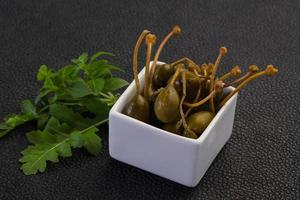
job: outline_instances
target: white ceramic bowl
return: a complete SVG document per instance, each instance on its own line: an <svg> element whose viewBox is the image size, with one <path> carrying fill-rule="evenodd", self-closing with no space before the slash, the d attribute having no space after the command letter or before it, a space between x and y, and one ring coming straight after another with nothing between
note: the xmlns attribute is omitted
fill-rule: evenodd
<svg viewBox="0 0 300 200"><path fill-rule="evenodd" d="M132 82L112 108L109 115L109 153L112 158L176 182L186 186L193 187L197 185L213 161L216 156L230 137L232 132L235 110L237 98L237 94L232 97L219 111L206 129L198 139L191 139L168 132L122 114L123 109L135 94L135 83ZM138 74L142 85L144 81L144 69Z"/></svg>

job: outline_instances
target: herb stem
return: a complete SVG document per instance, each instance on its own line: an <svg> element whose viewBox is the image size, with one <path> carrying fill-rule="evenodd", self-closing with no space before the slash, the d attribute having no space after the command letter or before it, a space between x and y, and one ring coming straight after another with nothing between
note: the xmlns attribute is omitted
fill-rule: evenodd
<svg viewBox="0 0 300 200"><path fill-rule="evenodd" d="M109 119L107 118L103 120L96 123L89 127L85 129L80 131L80 133L83 133L94 127L96 127L107 122Z"/></svg>

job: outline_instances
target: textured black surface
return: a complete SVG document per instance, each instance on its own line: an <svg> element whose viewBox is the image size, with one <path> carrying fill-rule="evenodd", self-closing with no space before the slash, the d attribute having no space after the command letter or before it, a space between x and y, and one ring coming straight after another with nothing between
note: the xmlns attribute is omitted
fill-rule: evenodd
<svg viewBox="0 0 300 200"><path fill-rule="evenodd" d="M128 3L124 1L107 1L59 0L55 1L25 0L0 0L0 117L3 118L6 114L19 111L18 103L25 98L34 98L39 86L35 79L35 74L40 65L44 63L51 67L56 68L65 64L72 58L84 51L93 53L99 50L111 51L117 55L113 62L125 67L126 73L120 75L131 81L131 56L134 43L139 32L146 28L151 30L161 38L175 24L180 24L184 32L181 37L170 42L160 58L164 61L170 61L187 55L199 63L215 59L219 46L226 45L229 51L220 68L220 72L224 72L237 63L245 68L250 64L255 63L261 66L271 63L279 67L281 72L275 77L271 78L266 77L249 86L239 97L232 137L219 154L200 183L196 188L188 188L111 159L108 154L108 133L107 126L101 133L104 143L104 152L99 156L93 157L82 151L75 151L72 158L63 159L60 164L50 164L46 172L35 176L24 176L19 168L20 151L28 145L24 133L32 128L31 124L18 128L6 137L0 140L0 199L159 199L300 199L300 68L299 64L300 60L300 1L242 1L238 0L226 1L170 1L166 3L158 1L140 1Z"/></svg>

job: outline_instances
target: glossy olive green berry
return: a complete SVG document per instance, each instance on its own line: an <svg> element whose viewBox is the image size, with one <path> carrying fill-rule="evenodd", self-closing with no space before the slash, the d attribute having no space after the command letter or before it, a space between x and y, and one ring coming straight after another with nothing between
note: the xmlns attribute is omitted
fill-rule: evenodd
<svg viewBox="0 0 300 200"><path fill-rule="evenodd" d="M149 104L147 100L141 95L136 95L124 110L124 114L125 114L136 119L144 122L148 122L149 118Z"/></svg>
<svg viewBox="0 0 300 200"><path fill-rule="evenodd" d="M205 111L200 111L202 112L197 112L191 115L187 118L187 125L189 129L193 131L193 132L197 134L197 136L200 136L201 134L206 128L209 124L213 118L213 114L211 112Z"/></svg>
<svg viewBox="0 0 300 200"><path fill-rule="evenodd" d="M195 99L197 95L200 85L202 81L203 80L195 75L195 74L188 71L186 78L187 83L187 89L186 93L188 94L186 98L186 101L191 102L193 102Z"/></svg>
<svg viewBox="0 0 300 200"><path fill-rule="evenodd" d="M179 107L180 99L178 94L174 87L170 85L163 89L162 90L158 95L155 101L154 108L155 114L156 116L161 122L168 123L172 122L178 119L179 113Z"/></svg>
<svg viewBox="0 0 300 200"><path fill-rule="evenodd" d="M189 71L186 71L186 90L187 88L186 95L186 101L191 102L193 102L196 96L201 83L202 79L198 77L193 73ZM174 87L180 96L181 94L182 96L182 81L180 76L175 80L174 85ZM171 81L172 77L172 75L169 79L168 83Z"/></svg>
<svg viewBox="0 0 300 200"><path fill-rule="evenodd" d="M179 78L177 78L174 82L174 84L173 85L179 95L182 95L182 80ZM173 77L174 76L171 76L168 82L169 83Z"/></svg>
<svg viewBox="0 0 300 200"><path fill-rule="evenodd" d="M158 88L164 87L166 86L169 79L174 73L174 67L168 64L165 64L161 65L157 65L155 70L153 82L155 87Z"/></svg>

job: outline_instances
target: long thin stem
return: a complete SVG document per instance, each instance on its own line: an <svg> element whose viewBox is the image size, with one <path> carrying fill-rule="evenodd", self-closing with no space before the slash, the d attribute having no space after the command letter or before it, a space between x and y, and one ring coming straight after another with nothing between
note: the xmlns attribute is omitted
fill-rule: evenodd
<svg viewBox="0 0 300 200"><path fill-rule="evenodd" d="M136 86L136 93L137 95L140 94L140 84L138 76L138 51L141 44L145 36L149 33L151 32L147 30L144 30L140 35L138 39L134 48L133 59L133 66L134 78Z"/></svg>
<svg viewBox="0 0 300 200"><path fill-rule="evenodd" d="M182 72L183 65L180 65L176 70L170 82L169 83L170 85L174 85L174 83L180 74L181 70Z"/></svg>
<svg viewBox="0 0 300 200"><path fill-rule="evenodd" d="M183 103L185 99L186 95L186 72L184 69L181 74L182 78L183 93L180 103L180 107L179 105L180 111L181 119L184 129L184 133L183 135L188 137L195 138L193 139L197 138L197 134L193 131L189 129L185 118L185 114L183 110Z"/></svg>
<svg viewBox="0 0 300 200"><path fill-rule="evenodd" d="M83 133L94 127L96 127L107 122L108 122L109 119L107 118L94 124L90 126L85 129L80 131L80 133Z"/></svg>
<svg viewBox="0 0 300 200"><path fill-rule="evenodd" d="M196 96L193 102L194 103L196 103L200 97L201 93L202 85L202 83L200 82L198 91L197 92ZM187 118L189 114L193 109L193 107L189 107L185 113L184 112L184 117ZM182 125L183 121L182 118L179 122L178 120L177 126L179 129Z"/></svg>
<svg viewBox="0 0 300 200"><path fill-rule="evenodd" d="M148 99L149 97L149 85L150 67L150 62L152 50L153 44L154 44L156 40L156 36L152 34L148 34L146 37L147 52L146 55L146 63L145 76L144 91L144 95L145 99Z"/></svg>
<svg viewBox="0 0 300 200"><path fill-rule="evenodd" d="M202 88L202 83L201 83L198 90L195 98L193 102L194 103L196 103L200 97ZM187 117L193 109L193 107L189 107L185 114L185 117Z"/></svg>
<svg viewBox="0 0 300 200"><path fill-rule="evenodd" d="M245 80L254 74L250 72L248 72L243 76L226 84L225 87L231 86L235 84L239 83Z"/></svg>
<svg viewBox="0 0 300 200"><path fill-rule="evenodd" d="M156 67L157 61L158 63L159 56L163 48L169 39L174 35L179 35L181 32L181 30L179 26L174 26L172 30L163 40L160 44L154 57L153 64L152 62L151 69L151 73L150 86L152 89L152 84L153 80Z"/></svg>
<svg viewBox="0 0 300 200"><path fill-rule="evenodd" d="M233 67L230 71L230 72L227 73L220 77L219 80L223 81L231 77L235 77L241 74L241 70L240 70L239 66L237 66Z"/></svg>
<svg viewBox="0 0 300 200"><path fill-rule="evenodd" d="M223 81L231 77L232 73L231 75L231 72L227 72L227 73L223 75L218 79Z"/></svg>
<svg viewBox="0 0 300 200"><path fill-rule="evenodd" d="M190 107L197 107L203 104L209 100L213 98L216 91L214 89L210 94L200 101L196 103L192 103L184 102L184 105Z"/></svg>
<svg viewBox="0 0 300 200"><path fill-rule="evenodd" d="M206 77L205 76L205 81L206 81L210 80L212 71L213 71L214 65L215 64L210 63L208 64L201 65L205 68L203 68L204 70L204 74Z"/></svg>
<svg viewBox="0 0 300 200"><path fill-rule="evenodd" d="M196 76L200 78L204 79L207 77L205 75L201 75L197 69L198 68L190 68L190 72L191 70Z"/></svg>
<svg viewBox="0 0 300 200"><path fill-rule="evenodd" d="M215 64L211 63L209 63L207 67L207 70L208 74L212 74L212 72L214 69Z"/></svg>
<svg viewBox="0 0 300 200"><path fill-rule="evenodd" d="M231 86L237 83L239 83L245 80L254 74L259 71L259 70L258 66L254 65L250 65L252 66L249 66L249 69L247 73L243 76L231 82L226 84L225 87Z"/></svg>
<svg viewBox="0 0 300 200"><path fill-rule="evenodd" d="M219 54L216 60L211 74L210 81L210 92L211 94L214 89L215 77L218 66L220 63L222 56L226 54L227 52L227 51L226 47L221 47L219 51ZM212 97L210 100L210 107L213 114L215 114L215 110L214 101Z"/></svg>
<svg viewBox="0 0 300 200"><path fill-rule="evenodd" d="M224 85L223 81L219 80L215 83L215 88L216 94L222 94L224 86Z"/></svg>
<svg viewBox="0 0 300 200"><path fill-rule="evenodd" d="M184 128L185 128L186 130L187 126L185 118L185 115L183 111L183 103L186 97L186 74L185 70L181 73L183 90L182 95L179 108L180 108L180 113Z"/></svg>
<svg viewBox="0 0 300 200"><path fill-rule="evenodd" d="M187 57L184 57L180 59L172 63L171 62L171 66L175 66L180 63L182 63L186 61L187 63L191 63L192 65L197 66L197 64L193 61Z"/></svg>
<svg viewBox="0 0 300 200"><path fill-rule="evenodd" d="M271 65L268 65L266 69L251 76L244 81L228 95L224 98L218 106L218 109L220 109L229 99L243 88L252 81L264 75L272 76L273 75L279 71Z"/></svg>
<svg viewBox="0 0 300 200"><path fill-rule="evenodd" d="M208 75L207 71L208 65L206 63L202 63L204 64L201 64L200 68L202 73L205 77Z"/></svg>

